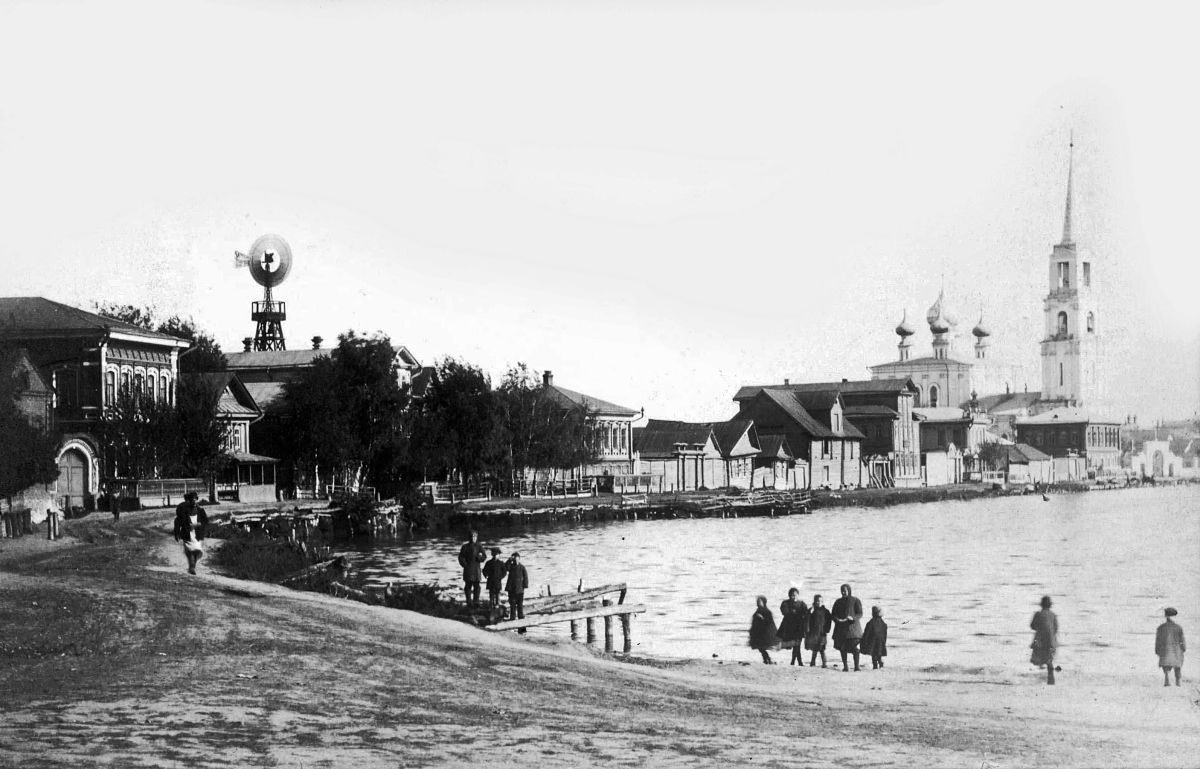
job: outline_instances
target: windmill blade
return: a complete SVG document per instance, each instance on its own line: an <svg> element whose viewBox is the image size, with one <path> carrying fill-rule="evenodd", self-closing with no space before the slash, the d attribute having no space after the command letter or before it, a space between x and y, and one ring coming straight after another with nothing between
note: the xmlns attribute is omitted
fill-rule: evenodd
<svg viewBox="0 0 1200 769"><path fill-rule="evenodd" d="M235 268L248 267L252 261L250 256L239 251L235 251Z"/></svg>

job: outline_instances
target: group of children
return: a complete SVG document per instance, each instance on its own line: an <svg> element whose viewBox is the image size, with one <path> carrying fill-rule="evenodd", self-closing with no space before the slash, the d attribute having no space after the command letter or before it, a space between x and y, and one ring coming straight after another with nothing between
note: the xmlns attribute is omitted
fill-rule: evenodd
<svg viewBox="0 0 1200 769"><path fill-rule="evenodd" d="M827 637L831 631L835 649L840 652L843 671L849 671L849 656L853 657L853 670L860 671L860 654L870 654L873 669L881 669L886 655L887 627L879 606L872 607L872 617L864 627L861 621L863 614L861 601L852 595L851 587L845 583L840 587L841 596L829 610L824 606L820 594L814 595L811 608L799 599L799 590L793 587L780 606L781 620L777 627L765 596L758 596L756 612L752 615L749 646L761 652L764 664L774 664L768 651L780 647L792 650L791 663L803 667L803 648L812 652L809 665L815 667L818 654L821 658L821 667L827 667L825 653Z"/></svg>

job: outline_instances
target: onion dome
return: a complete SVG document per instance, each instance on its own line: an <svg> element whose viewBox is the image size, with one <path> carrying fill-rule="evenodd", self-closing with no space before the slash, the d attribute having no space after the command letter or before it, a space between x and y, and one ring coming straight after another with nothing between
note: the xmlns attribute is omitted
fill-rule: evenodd
<svg viewBox="0 0 1200 769"><path fill-rule="evenodd" d="M905 309L903 318L899 325L895 329L895 333L903 338L906 338L913 335L917 332L907 320L907 312Z"/></svg>
<svg viewBox="0 0 1200 769"><path fill-rule="evenodd" d="M984 325L983 318L981 313L980 319L971 332L977 339L981 339L990 335L990 330Z"/></svg>
<svg viewBox="0 0 1200 769"><path fill-rule="evenodd" d="M939 296L927 313L926 318L931 330L934 334L943 334L948 332L953 324L953 320L943 308L944 292L939 292Z"/></svg>

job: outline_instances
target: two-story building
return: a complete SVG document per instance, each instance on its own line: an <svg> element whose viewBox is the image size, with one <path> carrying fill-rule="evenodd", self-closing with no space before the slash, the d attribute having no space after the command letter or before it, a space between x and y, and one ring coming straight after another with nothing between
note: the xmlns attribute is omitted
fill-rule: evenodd
<svg viewBox="0 0 1200 769"><path fill-rule="evenodd" d="M914 408L914 414L919 418L921 454L924 478L927 485L941 485L981 479L981 467L978 462L979 450L986 440L989 421L987 414L967 408L947 407Z"/></svg>
<svg viewBox="0 0 1200 769"><path fill-rule="evenodd" d="M1054 458L1056 480L1077 480L1089 474L1120 471L1121 424L1119 420L1097 416L1082 408L1060 407L1033 416L1015 419L1014 425L1018 441L1032 446Z"/></svg>
<svg viewBox="0 0 1200 769"><path fill-rule="evenodd" d="M551 400L567 410L580 409L584 411L597 434L597 460L571 471L579 473L582 477L631 475L637 473L637 464L634 453L633 424L643 416L642 412L556 385L551 371L544 371L542 387L544 392Z"/></svg>
<svg viewBox="0 0 1200 769"><path fill-rule="evenodd" d="M94 430L106 408L113 405L121 388L150 395L166 403L174 403L179 354L188 347L188 342L40 297L1 297L0 302L0 343L24 349L32 366L50 387L53 428L62 438L56 459L61 473L54 494L61 508L93 508L102 477L112 469L101 468Z"/></svg>
<svg viewBox="0 0 1200 769"><path fill-rule="evenodd" d="M761 442L774 435L783 436L796 455L796 462L806 464L805 479L808 488L841 488L862 486L864 479L861 457L861 444L865 436L843 416L845 407L839 390L797 390L792 387L742 387L734 397L740 408L734 420L753 420Z"/></svg>
<svg viewBox="0 0 1200 769"><path fill-rule="evenodd" d="M216 481L216 497L237 501L271 503L276 501L276 471L278 459L268 456L255 454L250 451L250 426L264 417L264 413L237 375L227 371L186 375L209 390L217 399L217 414L225 429L224 453L229 460Z"/></svg>

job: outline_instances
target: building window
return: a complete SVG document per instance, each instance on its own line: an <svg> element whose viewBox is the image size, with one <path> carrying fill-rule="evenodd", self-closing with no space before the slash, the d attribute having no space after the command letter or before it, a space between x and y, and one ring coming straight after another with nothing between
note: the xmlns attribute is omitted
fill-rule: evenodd
<svg viewBox="0 0 1200 769"><path fill-rule="evenodd" d="M121 375L121 390L127 393L130 388L130 377L131 375L129 371L123 371Z"/></svg>
<svg viewBox="0 0 1200 769"><path fill-rule="evenodd" d="M147 373L147 387L146 391L147 397L153 400L157 397L157 378L155 373L152 371Z"/></svg>
<svg viewBox="0 0 1200 769"><path fill-rule="evenodd" d="M1058 272L1058 288L1065 289L1070 287L1069 270L1069 262L1057 262Z"/></svg>
<svg viewBox="0 0 1200 769"><path fill-rule="evenodd" d="M160 389L159 400L163 403L168 403L168 381L165 373L159 378L159 391Z"/></svg>
<svg viewBox="0 0 1200 769"><path fill-rule="evenodd" d="M1082 277L1084 287L1090 287L1091 267L1089 262L1083 262L1083 275Z"/></svg>
<svg viewBox="0 0 1200 769"><path fill-rule="evenodd" d="M1057 317L1058 321L1058 327L1057 332L1058 336L1063 337L1068 336L1068 317L1065 311L1059 312Z"/></svg>
<svg viewBox="0 0 1200 769"><path fill-rule="evenodd" d="M1094 313L1089 311L1086 317L1087 332L1092 333L1095 331L1094 325Z"/></svg>
<svg viewBox="0 0 1200 769"><path fill-rule="evenodd" d="M937 385L930 385L929 392L929 406L932 408L938 407L939 403L939 390Z"/></svg>
<svg viewBox="0 0 1200 769"><path fill-rule="evenodd" d="M833 415L834 421L834 432L841 432L841 417L838 413Z"/></svg>
<svg viewBox="0 0 1200 769"><path fill-rule="evenodd" d="M144 379L142 373L136 373L134 377L134 390L139 396L143 393L144 389Z"/></svg>
<svg viewBox="0 0 1200 769"><path fill-rule="evenodd" d="M1061 361L1059 364L1059 383L1060 387L1064 385L1064 365Z"/></svg>
<svg viewBox="0 0 1200 769"><path fill-rule="evenodd" d="M105 405L110 406L114 404L116 399L116 374L113 370L105 373Z"/></svg>

